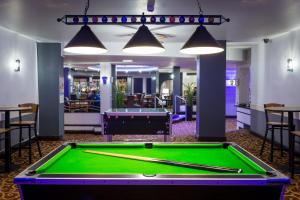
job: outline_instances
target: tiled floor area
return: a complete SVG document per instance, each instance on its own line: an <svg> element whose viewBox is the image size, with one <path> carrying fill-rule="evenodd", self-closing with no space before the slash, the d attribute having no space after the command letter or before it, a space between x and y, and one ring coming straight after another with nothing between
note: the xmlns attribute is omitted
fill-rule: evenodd
<svg viewBox="0 0 300 200"><path fill-rule="evenodd" d="M9 173L0 173L0 200L19 200L19 195L16 187L12 182L14 175L15 177L18 173L26 168L28 164L27 151L23 150L23 154L22 159L18 157L17 153L13 153L13 161L21 166L20 170ZM251 134L245 130L235 131L235 119L227 119L226 124L226 136L228 141L235 142L237 143L250 152L259 157L259 149L262 143L261 139ZM64 140L60 141L42 141L43 153L45 154L49 152L61 144L66 141L84 141L99 142L103 141L103 137L99 135L89 134L65 134ZM172 141L181 142L196 142L194 135L195 126L195 122L181 122L173 125L173 134ZM291 185L287 187L287 191L285 196L285 200L300 199L300 175L296 175ZM124 137L116 136L113 141L125 141L162 141L162 137L158 136L129 136ZM287 166L287 155L286 151L284 157L280 157L279 152L275 151L274 161L271 165L276 168ZM268 163L268 154L266 153L260 158ZM34 161L37 161L39 158L37 151L34 149L35 155L34 156ZM270 145L267 145L266 151L268 151ZM0 165L4 165L2 161L0 161Z"/></svg>

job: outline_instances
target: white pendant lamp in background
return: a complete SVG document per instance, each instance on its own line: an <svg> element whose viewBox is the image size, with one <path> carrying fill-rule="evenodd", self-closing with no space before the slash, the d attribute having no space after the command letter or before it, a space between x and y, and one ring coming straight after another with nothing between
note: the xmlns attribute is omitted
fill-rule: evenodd
<svg viewBox="0 0 300 200"><path fill-rule="evenodd" d="M213 37L207 30L203 25L200 25L189 39L180 50L181 53L186 54L198 55L213 54L222 52L225 50L221 46Z"/></svg>
<svg viewBox="0 0 300 200"><path fill-rule="evenodd" d="M165 49L162 45L149 30L148 27L143 24L144 25L140 26L138 30L130 40L125 46L123 49L123 52L127 53L136 54L151 54L160 53L165 51Z"/></svg>

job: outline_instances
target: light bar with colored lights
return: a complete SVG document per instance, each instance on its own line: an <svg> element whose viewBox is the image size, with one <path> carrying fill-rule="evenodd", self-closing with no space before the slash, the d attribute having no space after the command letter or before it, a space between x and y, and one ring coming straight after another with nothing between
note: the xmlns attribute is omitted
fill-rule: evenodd
<svg viewBox="0 0 300 200"><path fill-rule="evenodd" d="M125 24L166 24L198 25L200 24L205 25L220 25L225 22L229 22L231 20L221 15L66 15L57 19L58 22L62 22L68 25L102 25Z"/></svg>

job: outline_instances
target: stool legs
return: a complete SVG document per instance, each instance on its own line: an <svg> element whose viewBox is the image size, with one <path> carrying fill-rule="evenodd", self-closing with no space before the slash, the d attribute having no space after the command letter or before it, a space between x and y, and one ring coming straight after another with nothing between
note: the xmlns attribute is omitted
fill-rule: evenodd
<svg viewBox="0 0 300 200"><path fill-rule="evenodd" d="M281 157L283 157L283 127L280 127L280 145Z"/></svg>
<svg viewBox="0 0 300 200"><path fill-rule="evenodd" d="M35 126L34 131L34 133L37 145L38 149L38 151L41 158L42 156L42 154L40 146L39 141L37 134L37 130Z"/></svg>
<svg viewBox="0 0 300 200"><path fill-rule="evenodd" d="M295 135L291 135L290 138L291 139L290 144L291 145L290 149L291 147L290 152L290 164L291 178L294 178L294 159L295 143Z"/></svg>
<svg viewBox="0 0 300 200"><path fill-rule="evenodd" d="M274 144L274 127L272 126L271 132L272 130L271 135L271 143L270 158L270 162L273 162L273 158Z"/></svg>
<svg viewBox="0 0 300 200"><path fill-rule="evenodd" d="M31 142L31 126L29 126L28 141L29 145L28 143L29 147L28 145L29 151L28 150L29 153L29 163L30 165L32 161L32 157Z"/></svg>
<svg viewBox="0 0 300 200"><path fill-rule="evenodd" d="M264 154L263 153L264 148L266 140L267 140L268 131L268 127L266 126L265 134L264 137L262 146L260 151L260 155Z"/></svg>
<svg viewBox="0 0 300 200"><path fill-rule="evenodd" d="M19 146L18 152L18 156L21 157L21 150L22 146L21 148L22 144L22 136L23 138L22 132L22 128L20 128L19 131L19 142L18 146Z"/></svg>

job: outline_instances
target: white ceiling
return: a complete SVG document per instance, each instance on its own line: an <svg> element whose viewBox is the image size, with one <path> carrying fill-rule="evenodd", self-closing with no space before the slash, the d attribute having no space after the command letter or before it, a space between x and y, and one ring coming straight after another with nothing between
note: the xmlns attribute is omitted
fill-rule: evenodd
<svg viewBox="0 0 300 200"><path fill-rule="evenodd" d="M300 0L200 0L203 9L205 14L221 14L231 19L231 23L225 23L220 26L210 26L208 29L216 39L224 39L230 42L250 42L257 41L258 38L274 35L287 31L300 25ZM39 41L46 41L67 43L81 27L77 26L69 26L57 22L56 19L66 14L82 14L85 6L85 0L0 0L0 25L17 32L21 33ZM155 11L152 13L146 11L147 0L90 0L90 7L88 14L112 15L113 14L140 14L145 11L145 14L198 14L198 10L196 0L155 0ZM124 46L131 36L120 37L120 35L134 33L134 29L117 25L107 25L105 26L92 26L92 29L103 43L117 42ZM195 26L161 26L163 29L156 31L158 33L169 34L175 36L165 40L165 43L184 43L195 29ZM157 28L157 26L150 26L150 28Z"/></svg>

